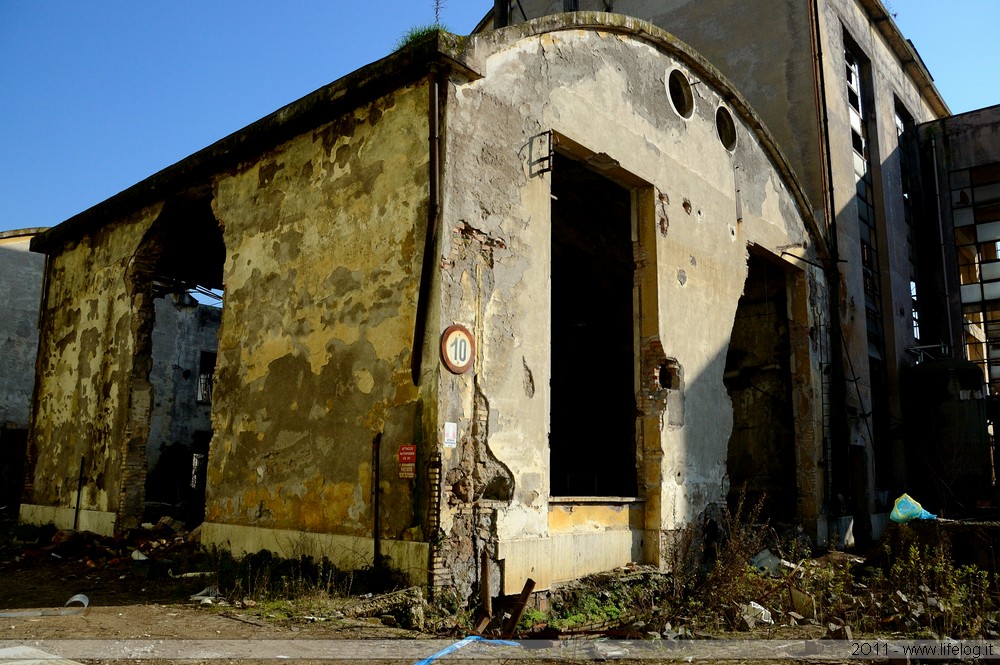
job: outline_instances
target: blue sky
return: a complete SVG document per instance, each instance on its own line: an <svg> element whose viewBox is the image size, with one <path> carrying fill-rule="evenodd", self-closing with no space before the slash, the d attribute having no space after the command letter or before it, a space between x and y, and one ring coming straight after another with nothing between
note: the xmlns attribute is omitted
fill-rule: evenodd
<svg viewBox="0 0 1000 665"><path fill-rule="evenodd" d="M388 53L407 28L433 21L433 0L287 0L0 0L0 230L55 225L288 103ZM995 30L1000 23L1000 0L892 0L886 3L906 36L913 40L954 113L1000 103L1000 77ZM467 34L492 5L492 0L446 0L442 20L454 33Z"/></svg>

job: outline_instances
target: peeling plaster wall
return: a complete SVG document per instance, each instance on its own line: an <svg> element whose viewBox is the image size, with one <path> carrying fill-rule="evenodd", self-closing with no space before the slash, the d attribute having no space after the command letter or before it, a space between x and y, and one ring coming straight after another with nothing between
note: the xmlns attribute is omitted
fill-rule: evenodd
<svg viewBox="0 0 1000 665"><path fill-rule="evenodd" d="M528 575L543 585L589 572L550 557L525 555L526 541L544 551L550 538L547 435L549 391L549 175L534 173L540 133L552 129L591 150L617 160L621 170L649 184L658 195L646 198L646 223L655 225L654 246L636 250L656 258L653 310L641 313L660 322L654 329L664 353L681 367L683 400L664 398L658 430L644 434L645 467L640 478L640 498L646 500L647 558L659 563L665 549L658 538L697 519L708 504L724 498L726 448L732 423L731 408L722 380L728 340L746 273L747 244L753 243L779 256L782 247L811 245L793 197L751 130L737 119L739 138L734 155L726 151L716 134L715 113L721 99L712 80L700 80L670 54L667 36L659 46L639 37L596 30L558 29L560 19L545 20L475 37L468 46L467 64L484 75L480 81L451 87L449 102L445 216L454 232L443 240L442 325L461 321L477 334L476 373L441 376L441 421L458 421L459 447L444 450L444 531L468 532L461 517L469 512L493 515L490 524L477 523L480 535L496 538L505 567L504 591L516 591ZM666 73L678 66L693 78L695 116L685 121L673 111L665 89ZM486 487L500 476L509 493L483 503L474 487ZM473 587L474 567L455 565L451 579L458 589ZM818 350L814 345L804 357L810 363L802 376L815 377ZM808 302L804 326L814 325L818 303ZM473 461L486 455L496 461L476 466ZM799 445L818 450L815 438ZM544 570L523 563L527 560L544 563ZM801 390L817 389L814 377ZM468 479L474 489L463 490L462 479ZM623 18L616 31L633 25Z"/></svg>
<svg viewBox="0 0 1000 665"><path fill-rule="evenodd" d="M225 231L225 296L213 406L214 438L209 458L206 521L234 527L356 536L359 561L372 561L372 438L383 431L380 472L382 539L420 540L423 516L415 502L418 481L400 479L395 458L399 445L422 443L422 398L411 382L410 363L422 247L427 219L428 167L427 86L422 84L401 89L282 145L252 163L217 178L213 208ZM321 552L336 559L344 553Z"/></svg>
<svg viewBox="0 0 1000 665"><path fill-rule="evenodd" d="M36 522L57 520L59 509L76 507L81 455L84 459L84 479L80 508L94 514L94 529L107 532L114 527L121 502L120 497L129 433L127 426L130 411L148 413L149 405L129 400L136 339L130 273L141 240L159 212L160 206L151 206L123 219L110 221L102 229L72 245L66 246L50 257L47 292L43 297L44 324L41 333L35 410L29 441L29 464L34 464L33 486L21 508L21 520Z"/></svg>

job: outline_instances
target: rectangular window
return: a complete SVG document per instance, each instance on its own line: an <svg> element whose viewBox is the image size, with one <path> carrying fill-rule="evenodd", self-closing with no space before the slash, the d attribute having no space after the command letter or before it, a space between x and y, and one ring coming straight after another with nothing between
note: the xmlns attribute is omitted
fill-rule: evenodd
<svg viewBox="0 0 1000 665"><path fill-rule="evenodd" d="M845 36L845 50L844 54L847 79L847 97L851 119L850 140L854 150L853 161L856 178L856 202L863 269L863 278L866 297L866 324L870 355L875 358L884 358L884 336L881 279L879 259L879 240L874 205L873 182L870 161L868 97L871 93L870 73L849 37Z"/></svg>
<svg viewBox="0 0 1000 665"><path fill-rule="evenodd" d="M993 395L1000 394L1000 330L1000 205L997 200L1000 195L1000 162L952 172L949 178L955 239L957 250L961 297L965 322L965 353L968 360L979 365Z"/></svg>
<svg viewBox="0 0 1000 665"><path fill-rule="evenodd" d="M201 404L207 404L211 403L213 388L215 367L217 358L217 353L202 351L200 355L199 370L197 392L197 402Z"/></svg>
<svg viewBox="0 0 1000 665"><path fill-rule="evenodd" d="M906 235L909 276L912 331L914 340L919 342L920 336L918 301L918 273L915 248L915 240L912 185L913 164L903 139L904 135L913 130L914 122L912 117L900 100L896 98L895 105L894 121L896 130L903 214L906 225Z"/></svg>

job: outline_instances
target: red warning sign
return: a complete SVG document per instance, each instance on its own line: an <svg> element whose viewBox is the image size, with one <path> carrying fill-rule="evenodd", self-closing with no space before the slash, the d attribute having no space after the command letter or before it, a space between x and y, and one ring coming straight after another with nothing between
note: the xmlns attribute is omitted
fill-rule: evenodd
<svg viewBox="0 0 1000 665"><path fill-rule="evenodd" d="M399 447L398 457L399 477L402 479L415 478L416 464L416 445L403 445Z"/></svg>

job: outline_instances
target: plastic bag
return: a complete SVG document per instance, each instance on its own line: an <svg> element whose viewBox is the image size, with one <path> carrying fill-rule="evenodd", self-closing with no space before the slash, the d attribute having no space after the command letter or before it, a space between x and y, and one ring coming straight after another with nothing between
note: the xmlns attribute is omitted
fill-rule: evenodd
<svg viewBox="0 0 1000 665"><path fill-rule="evenodd" d="M896 499L894 507L890 515L890 519L894 522L904 524L917 519L937 519L937 516L923 509L921 505L905 493Z"/></svg>

